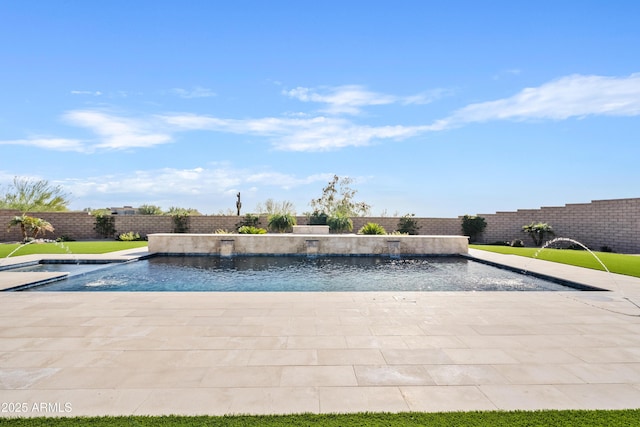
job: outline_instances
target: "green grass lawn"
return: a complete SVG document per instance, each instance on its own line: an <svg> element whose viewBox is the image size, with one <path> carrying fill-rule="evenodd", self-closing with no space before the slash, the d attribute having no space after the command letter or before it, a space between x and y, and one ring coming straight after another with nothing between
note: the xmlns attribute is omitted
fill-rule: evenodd
<svg viewBox="0 0 640 427"><path fill-rule="evenodd" d="M47 243L33 243L23 247L16 252L13 256L17 256L35 254L63 254L70 253L65 249L68 248L71 254L99 254L147 246L147 241L141 241L125 242L121 241L85 241L81 242ZM5 257L21 244L0 244L0 258Z"/></svg>
<svg viewBox="0 0 640 427"><path fill-rule="evenodd" d="M92 427L119 427L132 426L145 427L166 426L189 427L212 426L229 427L252 426L276 427L291 426L361 426L405 426L409 427L418 426L449 427L454 426L485 426L489 427L546 426L560 427L571 426L581 427L602 426L612 427L625 426L636 426L640 417L640 410L635 410L590 411L568 410L564 411L464 412L442 413L403 413L395 414L383 413L278 415L274 416L228 416L220 417L206 416L184 417L177 416L155 417L134 416L123 417L5 419L0 418L0 426L22 427L26 426L69 427L81 426Z"/></svg>
<svg viewBox="0 0 640 427"><path fill-rule="evenodd" d="M471 248L505 254L510 254L533 258L534 256L539 259L594 269L599 270L605 270L595 257L587 251L580 250L558 249L554 249L546 248L540 251L539 248L522 248L506 246L478 245L468 245ZM640 277L640 256L628 255L605 252L593 252L602 262L607 268L611 272L632 276Z"/></svg>

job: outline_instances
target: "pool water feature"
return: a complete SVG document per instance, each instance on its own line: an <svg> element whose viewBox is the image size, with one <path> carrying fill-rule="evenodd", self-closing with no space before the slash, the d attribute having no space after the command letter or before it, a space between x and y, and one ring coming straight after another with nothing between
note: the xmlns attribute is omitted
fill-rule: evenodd
<svg viewBox="0 0 640 427"><path fill-rule="evenodd" d="M232 257L190 256L155 256L141 261L126 263L41 286L25 289L29 291L200 291L223 292L290 292L435 291L573 291L577 290L556 283L475 262L463 257L404 257L400 259L385 257L345 257L238 256Z"/></svg>

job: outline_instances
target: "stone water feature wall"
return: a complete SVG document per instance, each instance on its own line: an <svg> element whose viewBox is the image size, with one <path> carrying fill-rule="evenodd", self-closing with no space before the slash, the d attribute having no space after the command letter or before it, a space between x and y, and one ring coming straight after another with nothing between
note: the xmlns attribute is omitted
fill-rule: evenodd
<svg viewBox="0 0 640 427"><path fill-rule="evenodd" d="M600 200L579 204L569 204L558 207L543 207L539 209L523 209L512 212L499 212L479 215L485 218L488 225L485 231L480 237L480 241L484 243L521 239L528 245L532 244L521 230L523 225L533 222L548 222L556 231L557 236L573 238L596 250L600 250L602 246L607 246L619 253L631 253L640 254L640 198ZM94 229L95 218L85 212L42 212L34 215L49 221L56 229L54 233L49 233L44 237L55 238L66 235L78 240L101 239ZM115 215L115 226L117 234L133 231L143 235L172 232L174 226L172 218L168 216L128 215ZM211 233L218 229L233 231L241 216L189 216L189 233ZM461 235L461 218L416 218L421 235ZM6 226L13 216L21 213L9 210L0 210L0 242L21 241L20 229L14 227L7 233ZM375 222L381 224L389 233L397 228L399 217L358 217L353 219L355 232L367 222ZM298 224L306 224L306 216L297 216ZM266 227L267 219L263 215L259 226Z"/></svg>

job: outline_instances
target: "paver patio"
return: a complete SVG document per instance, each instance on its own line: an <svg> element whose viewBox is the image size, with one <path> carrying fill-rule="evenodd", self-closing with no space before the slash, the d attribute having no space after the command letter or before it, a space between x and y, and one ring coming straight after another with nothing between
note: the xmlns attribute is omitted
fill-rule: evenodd
<svg viewBox="0 0 640 427"><path fill-rule="evenodd" d="M26 403L27 412L3 411L1 416L67 415L276 413L382 411L423 411L600 408L640 408L640 309L623 297L640 304L640 279L604 273L513 256L470 250L473 256L612 289L612 292L570 292L244 293L52 293L0 292L0 403Z"/></svg>

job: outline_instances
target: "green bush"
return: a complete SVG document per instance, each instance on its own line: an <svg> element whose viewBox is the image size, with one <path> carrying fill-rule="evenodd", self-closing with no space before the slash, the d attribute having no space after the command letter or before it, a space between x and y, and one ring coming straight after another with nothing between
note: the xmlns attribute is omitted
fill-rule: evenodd
<svg viewBox="0 0 640 427"><path fill-rule="evenodd" d="M99 212L95 214L95 222L94 229L97 233L99 235L104 238L113 238L116 232L115 225L115 217L108 213Z"/></svg>
<svg viewBox="0 0 640 427"><path fill-rule="evenodd" d="M328 215L324 212L319 211L315 210L312 214L308 214L308 225L327 225Z"/></svg>
<svg viewBox="0 0 640 427"><path fill-rule="evenodd" d="M291 231L292 227L297 224L296 219L292 214L286 213L277 213L269 216L268 219L268 225L269 229L281 233Z"/></svg>
<svg viewBox="0 0 640 427"><path fill-rule="evenodd" d="M417 221L414 218L416 214L406 214L399 219L397 231L404 234L417 235L418 231L421 227L417 225Z"/></svg>
<svg viewBox="0 0 640 427"><path fill-rule="evenodd" d="M515 239L513 240L512 240L509 246L514 247L524 247L524 242L520 239Z"/></svg>
<svg viewBox="0 0 640 427"><path fill-rule="evenodd" d="M238 233L243 234L266 234L267 230L263 228L260 228L252 226L242 226L238 229Z"/></svg>
<svg viewBox="0 0 640 427"><path fill-rule="evenodd" d="M475 242L479 234L483 232L487 225L485 220L483 217L477 216L464 215L462 219L462 230L464 235L469 237L470 242Z"/></svg>
<svg viewBox="0 0 640 427"><path fill-rule="evenodd" d="M370 222L361 227L357 234L372 235L383 235L387 234L385 229L379 224Z"/></svg>
<svg viewBox="0 0 640 427"><path fill-rule="evenodd" d="M171 215L174 225L173 233L188 233L189 229L189 214L185 212L177 213Z"/></svg>
<svg viewBox="0 0 640 427"><path fill-rule="evenodd" d="M259 225L260 221L260 216L254 214L248 213L244 215L243 219L239 222L235 224L235 227L238 231L241 227L245 226L256 227Z"/></svg>
<svg viewBox="0 0 640 427"><path fill-rule="evenodd" d="M352 220L348 217L343 215L336 215L327 219L327 224L332 232L336 233L349 232L353 230L353 224Z"/></svg>
<svg viewBox="0 0 640 427"><path fill-rule="evenodd" d="M120 234L117 240L124 241L140 241L144 240L140 235L139 233L135 233L131 231L128 231L130 232Z"/></svg>

